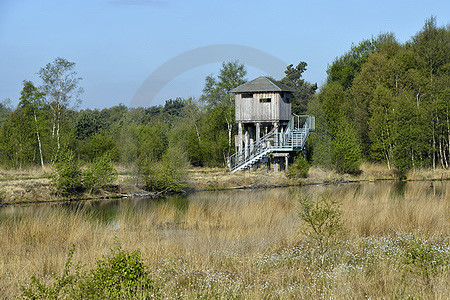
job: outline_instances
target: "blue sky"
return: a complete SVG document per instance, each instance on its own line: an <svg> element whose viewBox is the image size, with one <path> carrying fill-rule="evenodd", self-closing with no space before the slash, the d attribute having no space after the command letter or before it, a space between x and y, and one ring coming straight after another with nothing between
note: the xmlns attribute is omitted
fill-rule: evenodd
<svg viewBox="0 0 450 300"><path fill-rule="evenodd" d="M305 80L322 84L326 78L326 67L338 56L348 51L352 44L385 32L393 32L400 42L404 42L421 29L426 18L435 15L439 26L448 24L450 19L450 1L325 1L318 0L276 1L211 1L196 0L186 1L164 0L83 0L74 1L54 0L0 0L0 101L10 97L13 106L17 105L23 80L31 80L39 85L39 79L36 74L40 68L57 57L63 57L76 63L76 70L83 79L81 84L85 91L81 108L98 108L109 107L122 103L130 105L133 98L148 76L166 62L185 52L206 46L228 44L250 47L265 52L288 64L306 61L309 69L304 74ZM170 98L200 96L205 76L219 71L220 63L199 59L194 68L177 75L150 100L147 105L160 104ZM248 79L263 75L271 75L256 66L248 66Z"/></svg>

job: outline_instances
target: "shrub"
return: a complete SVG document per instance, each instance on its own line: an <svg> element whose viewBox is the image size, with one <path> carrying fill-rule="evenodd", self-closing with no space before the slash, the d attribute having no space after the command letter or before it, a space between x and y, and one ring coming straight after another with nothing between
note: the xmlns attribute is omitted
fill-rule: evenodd
<svg viewBox="0 0 450 300"><path fill-rule="evenodd" d="M111 250L110 254L97 261L97 267L93 269L84 281L80 286L80 290L84 298L101 299L136 299L134 298L148 299L154 296L158 293L159 288L155 286L149 272L143 262L139 251L128 252L121 249L121 246Z"/></svg>
<svg viewBox="0 0 450 300"><path fill-rule="evenodd" d="M80 278L79 265L76 268L74 274L71 274L72 261L75 249L73 246L69 251L67 260L63 271L61 277L55 274L52 279L54 279L52 283L47 285L39 280L33 275L30 280L32 282L26 286L21 286L21 290L22 292L21 297L27 299L57 299L61 297L61 295L67 294L71 294L74 286Z"/></svg>
<svg viewBox="0 0 450 300"><path fill-rule="evenodd" d="M450 264L450 257L447 255L436 246L426 241L424 241L414 236L412 239L406 240L401 245L404 250L402 254L402 260L406 273L408 273L419 276L427 286L430 282L431 278L444 271Z"/></svg>
<svg viewBox="0 0 450 300"><path fill-rule="evenodd" d="M310 167L309 164L305 158L302 154L299 154L295 159L293 163L288 169L288 177L293 178L306 178Z"/></svg>
<svg viewBox="0 0 450 300"><path fill-rule="evenodd" d="M333 142L332 160L334 165L337 172L342 173L356 174L360 172L359 168L361 163L361 150L358 142L357 135L353 127L347 122L343 121L340 125Z"/></svg>
<svg viewBox="0 0 450 300"><path fill-rule="evenodd" d="M82 172L79 164L74 155L72 151L68 150L62 150L58 156L58 160L55 165L55 170L51 176L51 183L56 189L57 193L66 196L77 194L83 191L82 180Z"/></svg>
<svg viewBox="0 0 450 300"><path fill-rule="evenodd" d="M52 283L46 284L42 282L34 276L31 277L30 283L21 287L22 292L21 297L25 299L132 299L141 299L158 298L159 288L154 283L146 266L143 262L139 251L128 252L119 247L112 249L110 254L97 261L97 265L95 269L83 273L79 264L75 268L75 272L72 272L72 261L74 253L74 248L70 249L65 267L61 276L55 275Z"/></svg>
<svg viewBox="0 0 450 300"><path fill-rule="evenodd" d="M150 191L160 192L165 191L163 192L183 193L186 186L186 180L188 161L184 152L180 148L174 147L169 147L166 153L165 153L160 161L148 164L143 172L145 181L145 188Z"/></svg>
<svg viewBox="0 0 450 300"><path fill-rule="evenodd" d="M87 170L83 172L83 187L91 193L98 190L102 187L112 183L117 179L117 172L114 168L109 157L106 155L95 159L93 163L89 166Z"/></svg>
<svg viewBox="0 0 450 300"><path fill-rule="evenodd" d="M325 254L330 250L339 245L345 232L341 219L342 213L340 209L340 204L338 201L322 195L320 199L316 201L306 198L301 199L300 202L302 209L299 215L306 225L304 232L306 236L313 245L317 252L316 254L320 256L323 264Z"/></svg>

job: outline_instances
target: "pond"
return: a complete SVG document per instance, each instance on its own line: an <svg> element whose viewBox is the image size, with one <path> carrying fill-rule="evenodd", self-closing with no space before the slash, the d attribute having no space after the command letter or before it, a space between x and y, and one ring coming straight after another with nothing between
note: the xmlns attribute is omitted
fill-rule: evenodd
<svg viewBox="0 0 450 300"><path fill-rule="evenodd" d="M436 261L444 267L450 256L448 241L450 224L449 218L450 186L448 182L402 182L381 181L373 182L266 189L199 192L184 197L174 196L161 199L129 199L9 206L0 208L0 295L20 295L19 285L28 283L32 275L51 283L54 274L61 274L66 264L68 249L75 247L74 262L80 263L84 271L94 268L97 261L119 246L130 251L139 250L155 281L162 289L163 298L250 298L312 298L364 298L368 295L378 298L404 298L408 295L416 295L420 298L444 298L448 290L447 273L438 270L431 274L434 286L425 288L429 277L414 274L416 266L405 267L404 259L412 247L428 250L433 267ZM322 248L307 239L308 226L300 217L301 201L320 201L331 200L339 211L345 235L332 238L340 247L325 255L318 255ZM406 291L401 295L397 295L398 290ZM378 286L370 283L384 283Z"/></svg>
<svg viewBox="0 0 450 300"><path fill-rule="evenodd" d="M421 204L438 208L448 208L450 183L446 181L429 181L412 182L390 181L378 181L374 182L351 183L266 189L214 191L197 192L186 196L171 196L160 199L141 198L127 199L77 201L68 203L34 204L0 207L0 220L10 219L19 219L49 214L53 211L63 211L70 215L80 215L116 229L125 216L137 215L150 217L149 223L161 229L172 230L181 228L198 227L201 220L211 222L220 222L226 219L228 223L242 219L259 217L271 219L276 218L290 218L298 212L298 200L304 198L315 199L321 195L325 195L335 198L341 202L344 212L352 214L353 208L367 205L366 209L378 211L383 208L387 209L400 202L405 201L416 207Z"/></svg>

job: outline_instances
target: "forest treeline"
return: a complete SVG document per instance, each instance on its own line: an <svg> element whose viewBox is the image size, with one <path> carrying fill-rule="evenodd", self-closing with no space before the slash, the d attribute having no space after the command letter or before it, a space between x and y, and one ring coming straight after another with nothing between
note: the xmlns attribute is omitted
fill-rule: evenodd
<svg viewBox="0 0 450 300"><path fill-rule="evenodd" d="M450 161L450 122L449 118L450 98L450 26L438 27L433 17L426 21L424 27L406 43L399 43L393 34L382 34L353 46L348 52L336 58L328 67L326 83L317 91L317 85L305 81L302 76L308 65L304 62L286 67L286 76L279 80L294 89L293 112L316 115L316 132L308 142L307 159L313 164L335 169L340 172L357 173L363 160L379 162L396 169L401 177L408 169L421 167L448 168ZM106 155L113 161L126 165L136 165L149 176L156 171L168 173L166 178L177 177L176 171L184 166L226 166L226 158L235 151L234 136L237 132L234 115L234 99L227 91L247 81L245 67L236 61L223 63L218 75L206 77L202 96L198 99L170 99L163 105L135 108L130 108L122 104L100 110L76 109L82 94L81 81L75 70L75 64L59 57L39 71L40 83L24 81L18 106L13 109L5 101L0 104L0 164L5 167L20 168L27 166L53 164L58 161L62 151L70 151L78 161L91 162Z"/></svg>

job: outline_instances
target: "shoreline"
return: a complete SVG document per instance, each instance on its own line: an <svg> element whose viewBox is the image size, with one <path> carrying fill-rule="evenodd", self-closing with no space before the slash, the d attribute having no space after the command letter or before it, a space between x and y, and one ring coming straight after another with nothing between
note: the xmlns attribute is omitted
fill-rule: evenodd
<svg viewBox="0 0 450 300"><path fill-rule="evenodd" d="M400 181L394 176L392 171L383 166L365 163L362 167L362 172L358 175L340 174L318 168L310 168L309 178L295 179L288 178L284 172L272 172L264 169L239 172L231 174L225 168L189 168L188 173L188 187L187 194L198 192L235 190L268 189L275 188L357 183L384 181ZM65 197L58 196L53 192L48 180L47 172L36 170L23 170L16 174L9 174L15 171L0 171L0 207L19 205L40 204L47 203L51 204L80 201L129 199L146 197L155 199L166 197L174 193L162 192L149 192L141 189L136 179L128 172L122 172L115 184L97 194L84 194L79 196ZM450 170L441 169L435 170L424 169L422 170L412 170L406 180L400 180L406 182L423 181L450 181Z"/></svg>

